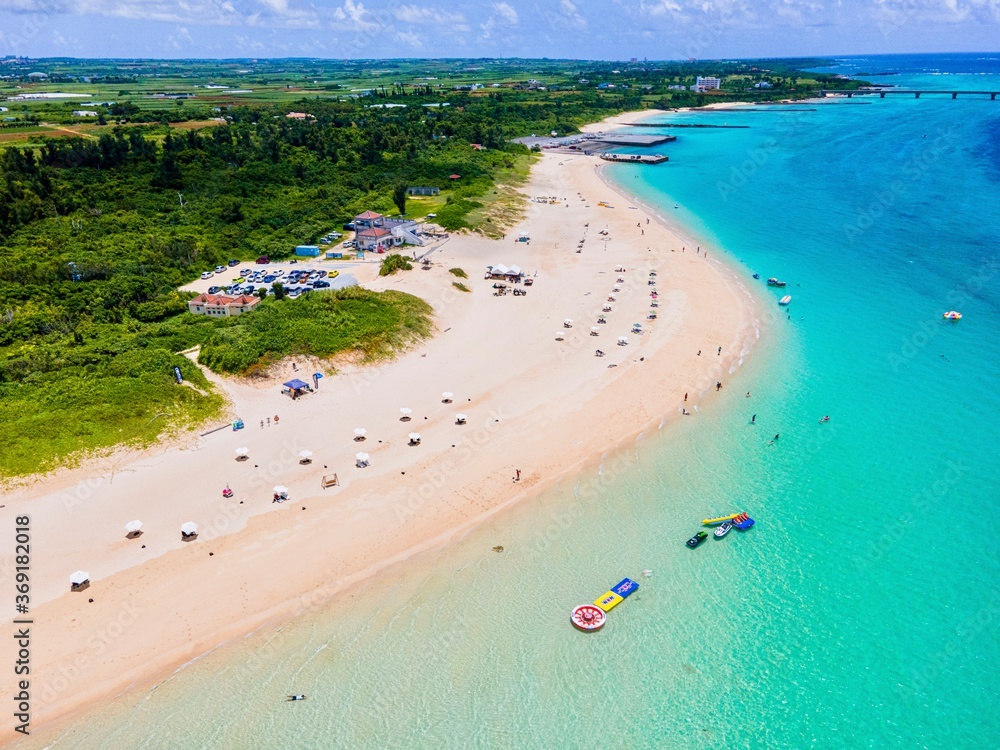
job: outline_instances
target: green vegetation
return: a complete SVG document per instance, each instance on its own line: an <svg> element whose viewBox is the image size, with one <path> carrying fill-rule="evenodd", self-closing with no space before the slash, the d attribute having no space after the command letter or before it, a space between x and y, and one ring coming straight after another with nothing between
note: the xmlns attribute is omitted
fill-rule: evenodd
<svg viewBox="0 0 1000 750"><path fill-rule="evenodd" d="M461 268L456 267L449 269L449 273L459 278L464 278L462 279L468 278L467 273Z"/></svg>
<svg viewBox="0 0 1000 750"><path fill-rule="evenodd" d="M393 253L388 255L382 260L379 272L379 276L388 276L393 274L400 270L412 270L412 265L408 259L397 253Z"/></svg>
<svg viewBox="0 0 1000 750"><path fill-rule="evenodd" d="M522 184L536 155L512 139L537 134L576 132L579 126L625 110L698 105L709 101L804 97L823 85L849 89L858 83L798 71L824 61L786 61L611 64L602 62L491 60L319 61L312 60L118 61L8 60L0 86L8 110L0 124L0 415L6 430L0 452L0 477L50 468L68 456L121 443L148 443L159 435L223 415L224 403L193 363L176 352L201 345L201 362L220 372L255 373L286 354L310 353L323 358L346 350L377 358L427 331L429 311L411 297L353 291L288 299L278 283L253 313L235 321L189 315L181 286L230 259L287 258L296 244L311 244L361 211L436 213L436 222L448 230L466 229L499 238L523 208L515 186ZM694 75L722 76L724 90L709 95L669 88L694 83ZM405 196L406 186L438 186L440 196ZM398 255L384 259L383 275L411 265ZM73 100L23 98L53 92L75 93ZM181 368L188 385L173 385L174 366ZM99 114L88 119L71 114L81 107ZM752 86L765 78L775 85L765 92Z"/></svg>
<svg viewBox="0 0 1000 750"><path fill-rule="evenodd" d="M465 292L469 292L471 291L467 286L462 283L458 282L453 282L451 285L460 291Z"/></svg>
<svg viewBox="0 0 1000 750"><path fill-rule="evenodd" d="M252 313L230 319L215 328L202 348L200 361L215 371L228 373L253 374L264 371L271 363L289 355L311 355L325 359L341 352L361 353L366 362L387 357L413 340L429 334L431 308L427 303L411 295L393 291L378 293L355 287L325 293L309 294L298 300L265 301Z"/></svg>

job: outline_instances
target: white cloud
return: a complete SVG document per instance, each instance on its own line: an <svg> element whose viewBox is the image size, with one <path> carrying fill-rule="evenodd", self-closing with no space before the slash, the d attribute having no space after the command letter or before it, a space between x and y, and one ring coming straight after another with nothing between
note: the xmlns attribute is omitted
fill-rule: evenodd
<svg viewBox="0 0 1000 750"><path fill-rule="evenodd" d="M498 2L493 5L493 12L497 15L508 25L517 25L519 21L518 13L512 6L505 2Z"/></svg>
<svg viewBox="0 0 1000 750"><path fill-rule="evenodd" d="M394 35L395 40L407 45L412 48L418 49L423 47L423 41L417 34L412 31L397 31Z"/></svg>
<svg viewBox="0 0 1000 750"><path fill-rule="evenodd" d="M480 24L481 32L480 39L484 40L491 39L495 31L500 27L509 27L518 25L519 21L519 17L517 12L512 6L505 2L498 2L493 4L492 8L492 12L485 23Z"/></svg>
<svg viewBox="0 0 1000 750"><path fill-rule="evenodd" d="M576 27L583 27L587 25L586 19L580 14L576 5L570 0L561 0L559 7L561 15L564 21Z"/></svg>
<svg viewBox="0 0 1000 750"><path fill-rule="evenodd" d="M380 25L374 20L370 11L364 7L364 3L351 0L345 0L343 6L334 9L332 15L340 24L353 31L376 31Z"/></svg>

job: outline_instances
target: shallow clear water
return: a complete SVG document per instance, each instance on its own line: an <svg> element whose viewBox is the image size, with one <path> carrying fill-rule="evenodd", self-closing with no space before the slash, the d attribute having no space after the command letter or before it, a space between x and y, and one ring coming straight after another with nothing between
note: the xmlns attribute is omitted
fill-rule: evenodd
<svg viewBox="0 0 1000 750"><path fill-rule="evenodd" d="M432 574L423 562L400 566L333 605L198 661L149 694L98 710L59 746L92 747L337 748L994 747L1000 745L1000 719L994 709L1000 655L1000 102L908 98L674 115L669 122L748 125L748 129L677 129L669 163L659 167L611 166L614 180L747 268L771 318L771 332L737 380L693 418L643 436L633 448L499 517L435 558ZM640 581L642 589L611 613L600 634L581 635L568 626L572 605L591 600L626 574ZM746 509L758 520L753 531L706 542L693 552L682 545L706 515ZM778 276L789 283L780 293L752 278ZM283 704L284 694L302 692L311 696L302 704ZM940 313L954 307L966 317L946 324ZM784 292L794 296L787 315L775 301ZM907 86L927 75L911 62Z"/></svg>

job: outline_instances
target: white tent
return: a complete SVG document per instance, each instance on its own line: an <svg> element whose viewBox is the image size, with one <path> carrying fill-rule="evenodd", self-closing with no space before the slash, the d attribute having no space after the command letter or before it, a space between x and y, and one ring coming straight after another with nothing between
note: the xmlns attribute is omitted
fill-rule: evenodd
<svg viewBox="0 0 1000 750"><path fill-rule="evenodd" d="M522 275L522 271L516 264L508 269L508 274L518 276Z"/></svg>
<svg viewBox="0 0 1000 750"><path fill-rule="evenodd" d="M467 416L464 414L456 414L456 423L459 424L465 424L467 420Z"/></svg>
<svg viewBox="0 0 1000 750"><path fill-rule="evenodd" d="M442 399L444 403L449 403L453 400L454 394L451 392L446 391L442 393Z"/></svg>
<svg viewBox="0 0 1000 750"><path fill-rule="evenodd" d="M499 264L492 266L491 271L492 275L506 275L509 270L504 264Z"/></svg>
<svg viewBox="0 0 1000 750"><path fill-rule="evenodd" d="M125 527L128 533L135 533L141 530L142 522L138 520L134 520L127 523Z"/></svg>
<svg viewBox="0 0 1000 750"><path fill-rule="evenodd" d="M419 443L421 441L421 437L419 433L413 432L414 433L409 433L408 437L411 444Z"/></svg>
<svg viewBox="0 0 1000 750"><path fill-rule="evenodd" d="M191 536L197 534L198 525L193 522L189 521L181 525L180 529L183 536Z"/></svg>
<svg viewBox="0 0 1000 750"><path fill-rule="evenodd" d="M70 581L73 586L80 586L89 581L89 573L85 571L79 570L70 575Z"/></svg>

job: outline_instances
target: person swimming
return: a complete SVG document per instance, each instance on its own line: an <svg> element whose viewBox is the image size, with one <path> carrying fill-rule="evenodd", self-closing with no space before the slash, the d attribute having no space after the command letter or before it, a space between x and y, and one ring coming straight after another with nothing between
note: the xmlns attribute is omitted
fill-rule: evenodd
<svg viewBox="0 0 1000 750"><path fill-rule="evenodd" d="M308 697L304 694L298 694L296 695L289 695L286 701L301 701L306 699Z"/></svg>
<svg viewBox="0 0 1000 750"><path fill-rule="evenodd" d="M829 421L830 419L830 417L828 415L821 418L820 423L824 423Z"/></svg>

